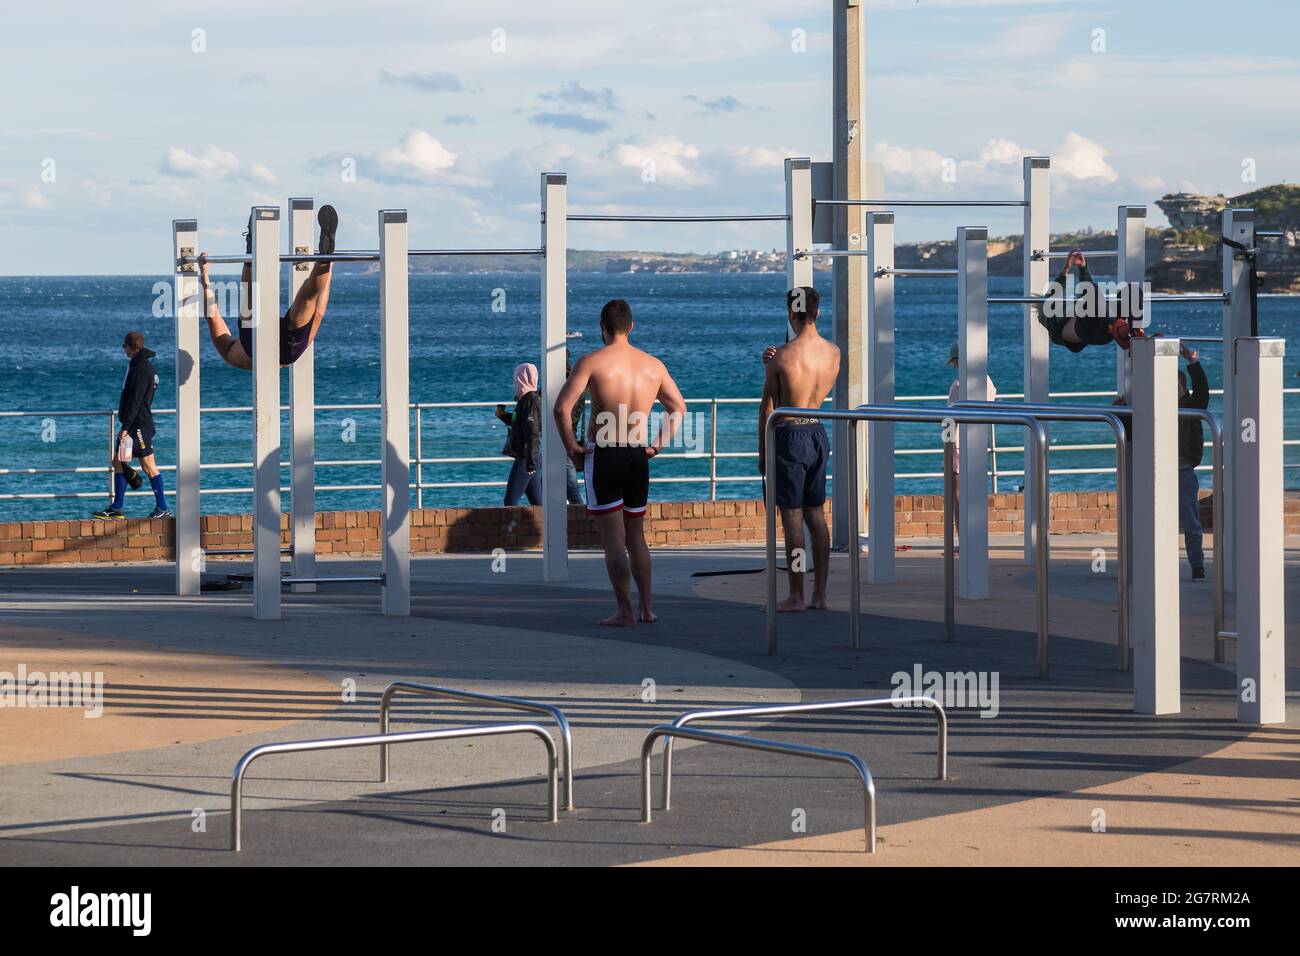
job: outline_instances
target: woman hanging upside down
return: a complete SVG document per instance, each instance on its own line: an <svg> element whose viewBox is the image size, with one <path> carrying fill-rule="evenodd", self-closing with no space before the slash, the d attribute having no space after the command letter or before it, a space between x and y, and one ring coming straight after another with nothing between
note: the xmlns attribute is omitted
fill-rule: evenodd
<svg viewBox="0 0 1300 956"><path fill-rule="evenodd" d="M289 309L280 320L280 366L284 367L293 364L313 342L326 312L331 285L331 262L315 262L310 275L300 287ZM208 262L204 253L199 256L200 280L205 302L205 312L210 338L221 357L230 365L245 370L252 370L253 338L250 296L240 295L240 325L238 338L231 334L220 312L215 294L211 291ZM318 254L327 255L334 253L338 216L333 206L323 205L317 216L320 229ZM243 290L251 290L252 266L247 262L243 268L241 278ZM251 255L252 235L252 218L246 238L246 252Z"/></svg>
<svg viewBox="0 0 1300 956"><path fill-rule="evenodd" d="M1091 345L1107 345L1114 342L1127 351L1133 338L1143 335L1142 330L1133 328L1124 313L1131 295L1120 294L1120 314L1115 314L1101 286L1095 282L1087 266L1083 251L1075 250L1070 253L1065 265L1052 284L1038 309L1038 320L1047 330L1051 341L1076 353ZM1070 270L1078 267L1078 279L1071 291L1067 288ZM1067 298L1067 291L1073 292L1073 299Z"/></svg>

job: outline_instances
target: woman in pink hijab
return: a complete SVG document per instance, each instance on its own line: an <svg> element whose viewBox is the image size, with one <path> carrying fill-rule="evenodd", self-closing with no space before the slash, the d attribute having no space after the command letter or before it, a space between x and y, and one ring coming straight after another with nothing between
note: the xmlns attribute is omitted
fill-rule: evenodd
<svg viewBox="0 0 1300 956"><path fill-rule="evenodd" d="M504 501L505 506L516 506L524 494L531 505L541 505L542 493L540 470L540 452L542 428L542 403L538 387L538 369L531 363L522 363L515 367L513 375L515 406L513 413L506 412L503 406L497 406L496 416L510 427L503 452L514 459L508 480Z"/></svg>

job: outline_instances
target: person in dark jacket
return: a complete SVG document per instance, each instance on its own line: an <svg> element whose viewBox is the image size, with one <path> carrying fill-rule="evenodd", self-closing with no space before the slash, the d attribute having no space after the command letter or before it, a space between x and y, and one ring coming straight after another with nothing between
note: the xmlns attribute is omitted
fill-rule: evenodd
<svg viewBox="0 0 1300 956"><path fill-rule="evenodd" d="M1205 576L1202 536L1198 505L1199 482L1195 470L1202 462L1204 446L1203 424L1200 420L1179 417L1179 508L1180 522L1184 535L1185 546L1193 580L1204 580ZM1184 346L1179 351L1187 363L1186 373L1179 372L1179 407L1205 409L1209 403L1209 386L1207 377L1199 361L1199 353Z"/></svg>
<svg viewBox="0 0 1300 956"><path fill-rule="evenodd" d="M507 507L517 505L524 494L531 505L543 504L540 468L540 454L542 419L537 367L530 363L522 363L514 369L514 393L516 401L513 413L506 412L502 406L497 407L496 416L509 425L509 433L504 452L514 458L505 493L504 503Z"/></svg>
<svg viewBox="0 0 1300 956"><path fill-rule="evenodd" d="M1102 290L1089 271L1084 253L1076 249L1070 253L1065 265L1049 287L1042 305L1037 307L1039 323L1047 330L1051 341L1076 353L1091 345L1106 345L1113 342L1128 350L1132 336L1141 334L1131 329L1126 318L1112 316ZM1078 268L1078 281L1070 288L1070 270Z"/></svg>
<svg viewBox="0 0 1300 956"><path fill-rule="evenodd" d="M586 500L578 480L576 467L572 459L566 455L566 496L568 504L584 504ZM571 420L575 435L583 435L582 424L586 404L584 395L575 402L571 415ZM566 347L566 371L565 376L567 380L572 371L572 363L570 350Z"/></svg>
<svg viewBox="0 0 1300 956"><path fill-rule="evenodd" d="M122 348L130 362L121 393L118 412L119 430L111 464L114 474L114 498L108 507L94 513L95 518L124 519L124 500L128 482L129 458L135 457L148 478L155 497L155 507L148 518L171 517L166 505L163 480L154 458L154 441L155 429L151 406L159 380L151 359L157 354L145 347L143 333L131 330L125 337Z"/></svg>

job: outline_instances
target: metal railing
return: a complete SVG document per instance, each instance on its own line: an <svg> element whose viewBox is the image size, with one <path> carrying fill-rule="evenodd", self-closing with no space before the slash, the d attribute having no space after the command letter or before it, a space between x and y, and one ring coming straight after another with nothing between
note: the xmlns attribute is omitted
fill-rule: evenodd
<svg viewBox="0 0 1300 956"><path fill-rule="evenodd" d="M565 801L567 810L574 811L572 737L569 721L558 707L512 696L494 695L433 685L402 681L389 683L381 696L379 730L381 734L388 734L392 699L399 691L420 696L459 700L551 716L556 722L560 734L562 773L566 788ZM389 748L385 745L380 747L380 781L389 781Z"/></svg>
<svg viewBox="0 0 1300 956"><path fill-rule="evenodd" d="M651 755L655 742L660 738L682 738L734 747L784 754L847 764L855 770L862 782L864 795L864 826L867 853L874 854L876 841L875 788L869 768L861 758L850 752L810 746L669 725L660 725L650 731L643 742L641 756L642 823L652 823L651 766Z"/></svg>
<svg viewBox="0 0 1300 956"><path fill-rule="evenodd" d="M233 770L231 786L231 849L236 852L241 851L243 779L250 764L258 758L269 755L373 746L385 748L393 744L529 733L539 738L547 749L548 803L548 822L558 822L558 789L556 747L548 732L540 725L529 723L511 723L438 730L413 731L400 733L318 739L267 744L252 748L241 757Z"/></svg>
<svg viewBox="0 0 1300 956"><path fill-rule="evenodd" d="M773 705L693 711L679 716L670 726L678 728L700 721L758 716L774 716L796 714L850 711L888 706L901 709L919 705L929 707L935 715L937 723L937 780L947 780L947 752L948 724L946 711L932 696L922 695L902 698L876 698L779 705ZM662 810L671 810L671 790L673 759L673 738L666 737L663 755Z"/></svg>
<svg viewBox="0 0 1300 956"><path fill-rule="evenodd" d="M707 461L707 473L698 475L655 475L651 483L708 485L708 500L717 500L720 487L737 484L758 485L760 476L719 474L719 463L731 460L757 460L757 450L719 451L719 423L722 411L732 406L758 406L759 397L686 399L687 405L708 405L707 445L703 451L667 451L656 457L661 461ZM499 454L448 456L425 456L425 413L496 407L497 401L412 403L413 444L411 488L416 508L424 508L426 493L448 489L505 488L506 480L425 481L425 466L510 464L511 459ZM35 475L94 475L106 481L106 493L112 494L112 476L106 465L116 447L116 410L0 411L0 419L35 418L103 418L107 424L104 464L46 468L0 467L0 477ZM1024 470L1004 467L998 456L1023 455L1024 446L999 444L994 426L990 445L992 490L999 494L1006 480L1024 477ZM0 501L102 498L104 491L0 492ZM1088 453L1114 451L1113 443L1066 443L1050 444L1051 453ZM1052 476L1114 475L1114 466L1052 467ZM379 468L380 458L317 460L319 468ZM349 482L317 485L317 493L379 491L381 484ZM1050 393L1053 399L1114 399L1115 391L1065 391ZM896 448L897 458L942 458L943 447ZM379 411L378 403L318 404L315 412L346 411ZM201 463L201 472L252 470L251 461ZM943 480L943 469L898 471L897 480ZM251 485L201 488L202 495L252 495ZM947 394L896 396L898 404L947 402ZM217 406L202 409L202 414L251 414L252 408L244 406ZM1018 393L1001 393L999 403L1013 404L1024 397ZM154 409L155 416L175 415L175 409ZM1300 438L1283 440L1285 447L1300 447ZM132 497L150 496L151 490L127 492ZM158 466L164 473L175 471L175 465L164 463ZM1300 395L1300 388L1286 388L1283 395ZM1300 461L1284 465L1289 469L1300 469ZM281 461L281 468L289 470L291 462ZM1210 465L1201 465L1197 471L1211 471ZM1223 395L1220 388L1209 394Z"/></svg>

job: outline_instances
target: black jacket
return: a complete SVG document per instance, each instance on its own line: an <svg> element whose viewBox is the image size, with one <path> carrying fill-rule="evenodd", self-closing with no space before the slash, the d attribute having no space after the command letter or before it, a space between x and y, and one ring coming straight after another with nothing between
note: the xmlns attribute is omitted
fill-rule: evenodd
<svg viewBox="0 0 1300 956"><path fill-rule="evenodd" d="M118 416L121 429L133 434L137 431L151 436L155 429L151 406L159 382L156 370L150 360L156 353L148 349L141 349L131 359L120 397Z"/></svg>
<svg viewBox="0 0 1300 956"><path fill-rule="evenodd" d="M535 390L525 394L517 401L513 414L510 429L509 444L513 457L527 460L529 471L536 471L538 455L540 450L542 423L541 412L542 403L540 393Z"/></svg>
<svg viewBox="0 0 1300 956"><path fill-rule="evenodd" d="M1203 424L1200 420L1180 417L1179 424L1179 469L1183 470L1200 465L1203 457ZM1190 381L1189 393L1179 398L1179 407L1206 409L1209 403L1209 386L1207 377L1199 362L1188 363L1187 370Z"/></svg>

